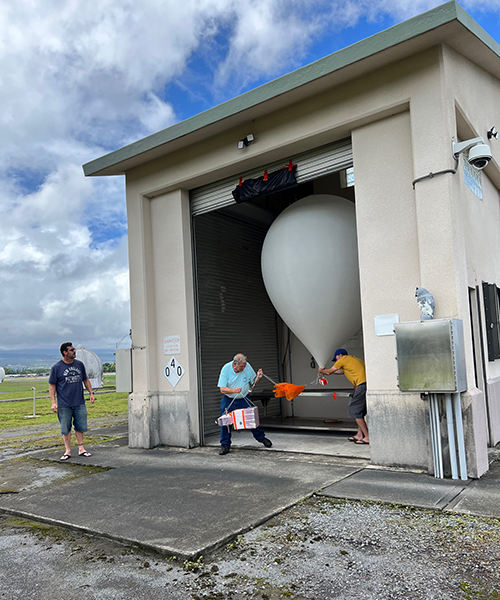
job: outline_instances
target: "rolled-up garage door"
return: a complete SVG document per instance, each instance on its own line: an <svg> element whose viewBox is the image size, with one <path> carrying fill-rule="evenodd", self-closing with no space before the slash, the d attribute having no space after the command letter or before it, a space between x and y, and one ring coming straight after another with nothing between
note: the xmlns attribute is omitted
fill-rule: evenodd
<svg viewBox="0 0 500 600"><path fill-rule="evenodd" d="M297 183L303 183L353 166L352 147L351 139L349 138L300 154L288 157L284 160L263 166L258 169L242 173L235 176L191 191L191 209L194 217L235 203L232 192L238 184L240 176L245 179L261 176L265 170L269 172L282 168L289 158L297 165Z"/></svg>

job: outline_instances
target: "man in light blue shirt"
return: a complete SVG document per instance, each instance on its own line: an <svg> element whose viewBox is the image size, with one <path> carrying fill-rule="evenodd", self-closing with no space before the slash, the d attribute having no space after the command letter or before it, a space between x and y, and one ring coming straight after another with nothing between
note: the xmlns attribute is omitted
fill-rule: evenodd
<svg viewBox="0 0 500 600"><path fill-rule="evenodd" d="M245 400L251 388L259 382L263 375L262 368L256 373L243 354L236 354L232 361L225 364L222 369L219 376L218 386L222 394L222 398L220 407L221 411L221 415L225 414L226 409L234 410L248 407L248 402ZM231 429L227 426L222 426L220 439L221 447L219 454L224 455L230 451L231 441ZM251 430L254 438L268 448L272 447L272 443L266 436L261 426Z"/></svg>

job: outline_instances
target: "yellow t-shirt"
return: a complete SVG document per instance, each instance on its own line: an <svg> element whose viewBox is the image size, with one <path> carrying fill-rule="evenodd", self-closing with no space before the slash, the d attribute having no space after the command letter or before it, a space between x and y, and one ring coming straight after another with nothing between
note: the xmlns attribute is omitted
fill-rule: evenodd
<svg viewBox="0 0 500 600"><path fill-rule="evenodd" d="M358 385L366 382L365 363L360 359L354 356L349 355L345 355L334 364L334 369L343 369L345 377L356 387Z"/></svg>

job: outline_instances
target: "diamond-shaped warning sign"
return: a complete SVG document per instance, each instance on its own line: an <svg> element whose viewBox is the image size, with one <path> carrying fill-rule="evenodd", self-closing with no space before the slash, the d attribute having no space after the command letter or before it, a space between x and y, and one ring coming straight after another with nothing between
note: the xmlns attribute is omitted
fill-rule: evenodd
<svg viewBox="0 0 500 600"><path fill-rule="evenodd" d="M184 375L185 371L181 365L177 361L173 356L163 371L165 376L171 385L175 388L178 383L182 377Z"/></svg>

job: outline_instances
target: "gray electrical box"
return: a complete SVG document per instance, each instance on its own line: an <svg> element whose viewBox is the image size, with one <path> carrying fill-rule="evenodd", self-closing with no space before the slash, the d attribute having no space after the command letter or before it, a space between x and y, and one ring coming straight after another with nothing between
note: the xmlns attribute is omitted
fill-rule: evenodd
<svg viewBox="0 0 500 600"><path fill-rule="evenodd" d="M417 322L395 323L395 332L398 369L398 386L401 392L417 392L448 393L467 391L466 371L462 321L457 319L438 319Z"/></svg>
<svg viewBox="0 0 500 600"><path fill-rule="evenodd" d="M126 392L128 393L132 392L132 349L117 349L115 352L116 380L116 392Z"/></svg>

